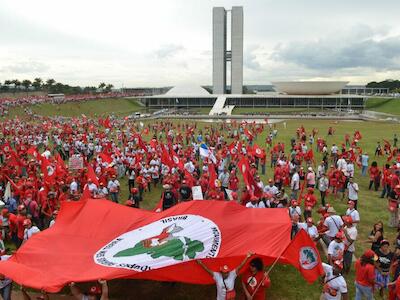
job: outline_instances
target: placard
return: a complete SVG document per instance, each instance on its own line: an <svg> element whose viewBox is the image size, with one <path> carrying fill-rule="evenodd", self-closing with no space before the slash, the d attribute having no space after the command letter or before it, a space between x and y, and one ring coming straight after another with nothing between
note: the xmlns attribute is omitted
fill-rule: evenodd
<svg viewBox="0 0 400 300"><path fill-rule="evenodd" d="M193 186L192 189L193 200L203 200L203 195L202 191L201 186Z"/></svg>
<svg viewBox="0 0 400 300"><path fill-rule="evenodd" d="M79 155L74 155L70 157L69 162L69 168L70 170L74 170L83 169L83 157Z"/></svg>

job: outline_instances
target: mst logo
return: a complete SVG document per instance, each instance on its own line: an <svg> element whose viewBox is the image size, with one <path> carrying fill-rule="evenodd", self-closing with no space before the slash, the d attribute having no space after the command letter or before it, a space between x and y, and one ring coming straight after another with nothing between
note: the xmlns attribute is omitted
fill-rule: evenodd
<svg viewBox="0 0 400 300"><path fill-rule="evenodd" d="M215 223L208 219L197 215L178 215L162 219L142 227L123 234L109 243L93 255L96 263L104 266L129 269L137 271L146 271L176 264L188 260L207 257L212 258L218 255L221 242L221 234L219 229Z"/></svg>
<svg viewBox="0 0 400 300"><path fill-rule="evenodd" d="M300 250L300 256L299 254L300 264L303 269L310 270L314 268L314 267L318 265L318 257L316 251L311 247L302 247Z"/></svg>

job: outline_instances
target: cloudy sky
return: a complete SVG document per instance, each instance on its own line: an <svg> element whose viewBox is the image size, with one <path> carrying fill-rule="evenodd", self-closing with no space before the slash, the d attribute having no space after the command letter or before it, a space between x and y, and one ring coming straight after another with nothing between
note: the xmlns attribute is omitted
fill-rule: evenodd
<svg viewBox="0 0 400 300"><path fill-rule="evenodd" d="M198 0L117 0L113 1L93 0L38 0L0 0L0 81L7 79L53 78L57 81L80 85L97 85L100 81L111 82L117 87L156 86L196 83L200 85L211 84L212 6L244 6L244 84L267 84L275 80L349 80L353 84L360 84L375 80L400 77L400 0L337 0L333 1L313 0L244 0L240 1Z"/></svg>

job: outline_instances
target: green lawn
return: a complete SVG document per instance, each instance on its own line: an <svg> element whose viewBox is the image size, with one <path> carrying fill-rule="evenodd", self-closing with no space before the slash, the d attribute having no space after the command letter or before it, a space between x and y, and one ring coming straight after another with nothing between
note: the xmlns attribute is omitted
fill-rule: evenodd
<svg viewBox="0 0 400 300"><path fill-rule="evenodd" d="M369 110L385 113L396 115L400 115L400 99L388 98L371 98L367 100L366 105L366 109Z"/></svg>
<svg viewBox="0 0 400 300"><path fill-rule="evenodd" d="M128 115L135 112L144 110L145 108L139 104L135 99L117 98L112 98L106 99L88 101L76 103L71 102L60 104L52 104L48 103L37 105L28 106L34 113L45 116L54 116L56 115L68 117L75 117L84 114L87 116L97 116L107 114L112 114L122 116ZM10 116L13 117L24 114L23 108L18 107L10 110Z"/></svg>

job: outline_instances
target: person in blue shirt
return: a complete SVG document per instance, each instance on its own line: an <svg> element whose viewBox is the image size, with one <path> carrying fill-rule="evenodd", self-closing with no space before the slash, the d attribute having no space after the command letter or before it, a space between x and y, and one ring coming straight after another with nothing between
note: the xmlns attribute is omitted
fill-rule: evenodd
<svg viewBox="0 0 400 300"><path fill-rule="evenodd" d="M15 214L17 210L17 202L15 198L13 197L13 193L11 193L11 196L6 199L4 199L5 204L5 208L8 209L9 212Z"/></svg>
<svg viewBox="0 0 400 300"><path fill-rule="evenodd" d="M367 153L365 153L361 155L362 174L362 176L366 176L369 164L368 165L369 159L369 157Z"/></svg>

